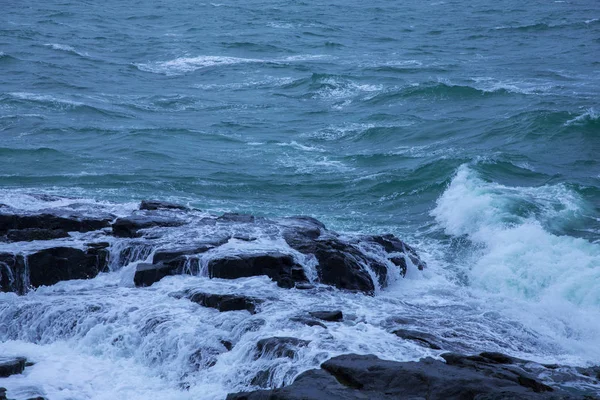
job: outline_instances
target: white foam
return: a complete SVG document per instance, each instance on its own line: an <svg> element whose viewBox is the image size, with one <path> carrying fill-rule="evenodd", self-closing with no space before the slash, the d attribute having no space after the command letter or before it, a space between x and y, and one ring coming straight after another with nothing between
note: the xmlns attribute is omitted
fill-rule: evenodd
<svg viewBox="0 0 600 400"><path fill-rule="evenodd" d="M468 238L474 245L470 256L463 260L470 286L484 294L496 296L494 303L499 303L530 326L556 338L567 347L583 352L600 334L600 245L582 239L554 234L550 231L581 217L588 207L578 195L563 185L550 185L538 187L509 187L483 180L468 165L462 165L446 191L438 200L432 214L448 235ZM600 350L596 345L595 356L600 356Z"/></svg>
<svg viewBox="0 0 600 400"><path fill-rule="evenodd" d="M84 57L88 56L88 54L79 52L74 48L72 46L60 44L50 43L48 44L43 45L49 47L50 47L55 50L63 51L73 53L78 55Z"/></svg>
<svg viewBox="0 0 600 400"><path fill-rule="evenodd" d="M265 60L233 57L215 56L199 56L197 57L182 57L167 61L141 64L137 64L137 66L140 70L155 73L161 73L169 75L180 74L197 70L203 68L236 64L247 63L261 63Z"/></svg>
<svg viewBox="0 0 600 400"><path fill-rule="evenodd" d="M589 108L582 114L572 119L565 122L563 126L568 126L573 125L580 124L587 121L598 121L600 118L600 113L599 113L593 108Z"/></svg>
<svg viewBox="0 0 600 400"><path fill-rule="evenodd" d="M476 77L471 79L475 83L474 88L486 92L492 93L504 90L513 93L524 94L528 95L537 94L535 95L545 94L555 87L548 82L540 81L501 80L490 77Z"/></svg>
<svg viewBox="0 0 600 400"><path fill-rule="evenodd" d="M298 55L275 59L262 59L246 58L223 56L206 56L186 57L181 57L166 61L133 64L139 69L143 71L168 75L178 75L206 68L242 64L252 64L271 63L276 64L280 63L316 60L329 57L325 55Z"/></svg>
<svg viewBox="0 0 600 400"><path fill-rule="evenodd" d="M326 152L326 150L322 148L313 146L309 146L302 144L299 143L295 141L290 141L292 142L282 143L277 143L278 146L285 147L291 147L300 150L310 152Z"/></svg>
<svg viewBox="0 0 600 400"><path fill-rule="evenodd" d="M53 103L61 105L72 106L83 106L84 103L74 101L67 99L62 98L49 95L45 95L27 92L12 92L7 94L11 96L18 99L32 101Z"/></svg>

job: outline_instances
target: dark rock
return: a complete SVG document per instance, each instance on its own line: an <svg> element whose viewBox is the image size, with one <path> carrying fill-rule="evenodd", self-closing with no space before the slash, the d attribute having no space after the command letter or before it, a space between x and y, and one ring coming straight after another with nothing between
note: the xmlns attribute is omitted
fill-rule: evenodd
<svg viewBox="0 0 600 400"><path fill-rule="evenodd" d="M232 213L225 213L217 218L217 221L222 222L245 223L254 223L256 218L254 216L246 214Z"/></svg>
<svg viewBox="0 0 600 400"><path fill-rule="evenodd" d="M441 348L436 342L439 340L433 335L421 332L405 329L400 329L393 332L396 336L401 338L415 342L423 347L427 347L433 349L440 350Z"/></svg>
<svg viewBox="0 0 600 400"><path fill-rule="evenodd" d="M358 355L350 354L333 358L322 364L320 370L310 370L299 375L292 385L278 389L232 394L227 396L227 400L360 400L368 399L377 400L408 399L449 400L482 399L495 400L532 399L585 399L584 395L577 395L549 387L524 371L512 366L494 362L469 360L475 364L465 363L460 365L449 364L429 358L423 359L417 362L396 362L382 360L372 355ZM493 354L490 360L505 360ZM481 356L484 361L489 359Z"/></svg>
<svg viewBox="0 0 600 400"><path fill-rule="evenodd" d="M335 286L339 288L373 294L375 290L375 284L369 272L365 266L369 266L377 275L380 284L384 286L387 276L387 268L376 260L368 256L353 244L343 240L330 232L325 231L324 226L314 219L308 218L291 218L283 236L290 247L304 254L311 254L315 256L318 262L317 269L319 282Z"/></svg>
<svg viewBox="0 0 600 400"><path fill-rule="evenodd" d="M72 214L63 216L46 213L42 214L28 215L0 213L0 235L6 235L10 230L23 231L30 230L51 231L56 230L69 232L73 231L84 232L99 230L109 226L113 218L112 216L100 217L96 218L83 216L78 214Z"/></svg>
<svg viewBox="0 0 600 400"><path fill-rule="evenodd" d="M375 290L375 285L370 274L363 265L368 263L362 253L353 246L336 239L332 238L327 240L318 240L314 241L307 247L303 246L296 249L301 252L314 254L318 261L317 267L319 280L322 283L334 286L343 289L363 292L367 294L373 294Z"/></svg>
<svg viewBox="0 0 600 400"><path fill-rule="evenodd" d="M0 377L6 377L17 374L21 374L24 370L26 365L26 359L22 357L10 358L0 357Z"/></svg>
<svg viewBox="0 0 600 400"><path fill-rule="evenodd" d="M304 254L313 254L318 260L317 270L320 282L335 286L339 288L373 294L376 282L381 288L387 285L388 268L385 264L385 260L370 255L361 249L361 245L376 246L382 248L387 255L387 259L400 268L401 275L405 274L407 268L406 257L421 270L425 265L419 258L414 249L392 235L370 236L347 240L325 230L324 226L317 221L310 219L292 219L283 234L284 238L290 247ZM375 274L378 281L374 282L369 269Z"/></svg>
<svg viewBox="0 0 600 400"><path fill-rule="evenodd" d="M266 356L270 358L288 358L293 359L297 352L297 348L301 347L305 347L311 342L309 341L291 337L272 337L270 338L262 339L257 342L255 357L257 359L263 356Z"/></svg>
<svg viewBox="0 0 600 400"><path fill-rule="evenodd" d="M10 253L0 253L0 288L2 292L15 292L18 294L24 294L27 289L27 285L25 277L26 273L25 262L24 256Z"/></svg>
<svg viewBox="0 0 600 400"><path fill-rule="evenodd" d="M45 240L49 240L67 237L69 236L68 232L64 230L60 229L49 229L30 228L26 229L12 229L7 231L6 236L6 240L9 242L20 242L24 241Z"/></svg>
<svg viewBox="0 0 600 400"><path fill-rule="evenodd" d="M140 210L157 210L161 209L180 210L189 210L189 208L185 206L173 203L160 201L148 200L142 200L139 207Z"/></svg>
<svg viewBox="0 0 600 400"><path fill-rule="evenodd" d="M233 347L233 343L231 341L225 340L220 340L221 344L225 347L227 351L231 351Z"/></svg>
<svg viewBox="0 0 600 400"><path fill-rule="evenodd" d="M237 295L221 294L199 293L194 293L188 298L192 301L206 307L214 308L222 312L240 310L246 310L253 314L256 312L256 306L262 303L262 299Z"/></svg>
<svg viewBox="0 0 600 400"><path fill-rule="evenodd" d="M244 254L213 259L209 261L208 266L209 277L213 278L234 279L245 277L266 275L275 281L282 284L284 287L288 286L289 278L295 282L299 280L307 281L301 266L295 263L291 255L275 252L272 253Z"/></svg>
<svg viewBox="0 0 600 400"><path fill-rule="evenodd" d="M336 310L334 311L319 311L309 312L309 313L312 317L326 321L333 322L339 322L343 320L343 314L341 310Z"/></svg>
<svg viewBox="0 0 600 400"><path fill-rule="evenodd" d="M6 388L2 387L0 387L0 400L8 400L6 396ZM0 206L2 206L1 204Z"/></svg>
<svg viewBox="0 0 600 400"><path fill-rule="evenodd" d="M402 253L409 257L411 261L419 270L423 270L426 266L425 262L421 260L415 250L410 246L391 234L385 234L387 235L367 236L366 240L374 242L382 246L387 253ZM391 259L404 265L404 270L406 270L406 261L402 258L402 262L400 257L394 257Z"/></svg>
<svg viewBox="0 0 600 400"><path fill-rule="evenodd" d="M308 283L296 283L295 288L299 290L308 290L316 288L314 287L316 286Z"/></svg>
<svg viewBox="0 0 600 400"><path fill-rule="evenodd" d="M91 248L86 251L74 248L66 247L55 247L37 251L27 257L27 261L29 269L29 283L32 287L47 286L52 285L60 281L76 279L89 279L106 270L108 261L108 252L104 249Z"/></svg>
<svg viewBox="0 0 600 400"><path fill-rule="evenodd" d="M277 281L277 285L282 288L289 289L294 288L295 286L295 282L292 278L287 276L282 276L284 277L280 277Z"/></svg>
<svg viewBox="0 0 600 400"><path fill-rule="evenodd" d="M188 256L204 253L227 242L228 238L224 237L219 239L196 244L192 246L171 249L157 250L153 257L153 263L163 262L169 264L175 263L178 264Z"/></svg>
<svg viewBox="0 0 600 400"><path fill-rule="evenodd" d="M328 327L322 323L314 319L303 317L294 317L289 320L296 322L301 323L308 326L319 326L326 329Z"/></svg>
<svg viewBox="0 0 600 400"><path fill-rule="evenodd" d="M133 215L125 218L118 218L112 225L113 234L117 237L124 237L133 238L142 236L140 230L155 227L175 227L185 225L184 221L178 219L155 215L145 216L147 215Z"/></svg>
<svg viewBox="0 0 600 400"><path fill-rule="evenodd" d="M162 263L155 264L141 263L137 265L134 277L134 283L136 287L141 287L150 286L154 283L159 281L167 276L178 274L179 267Z"/></svg>

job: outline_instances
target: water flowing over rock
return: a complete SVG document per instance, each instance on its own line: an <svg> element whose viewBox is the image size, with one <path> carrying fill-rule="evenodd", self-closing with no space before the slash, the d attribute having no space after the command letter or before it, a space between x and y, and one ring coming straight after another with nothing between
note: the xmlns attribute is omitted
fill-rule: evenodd
<svg viewBox="0 0 600 400"><path fill-rule="evenodd" d="M0 232L7 241L31 242L30 250L17 253L0 251L0 283L3 291L12 291L23 294L30 288L52 285L63 280L94 278L100 272L119 269L133 262L137 262L134 279L135 286L149 286L167 276L185 274L207 276L211 278L230 279L266 275L283 288L311 289L320 284L371 295L389 284L389 280L404 276L409 264L420 270L425 266L413 249L392 235L370 236L344 236L327 229L324 224L313 218L302 216L272 220L251 215L231 213L215 216L175 204L157 201L143 201L138 210L133 210L131 215L116 217L102 212L95 216L61 210L37 214L0 213Z"/></svg>

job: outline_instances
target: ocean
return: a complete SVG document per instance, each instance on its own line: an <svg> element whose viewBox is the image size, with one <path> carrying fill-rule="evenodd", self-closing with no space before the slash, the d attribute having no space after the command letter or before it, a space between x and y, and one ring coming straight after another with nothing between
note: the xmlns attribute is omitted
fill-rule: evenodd
<svg viewBox="0 0 600 400"><path fill-rule="evenodd" d="M202 2L185 0L12 2L0 0L0 203L27 212L51 209L101 210L127 216L144 198L175 202L213 214L236 212L271 218L308 214L345 235L392 233L413 246L428 265L370 296L335 290L312 296L279 288L263 276L225 282L201 276L175 276L144 289L132 287L135 263L88 280L67 281L20 296L0 292L0 353L26 356L36 363L25 375L9 377L1 382L16 399L38 393L52 399L223 399L228 392L253 389L250 373L265 367L273 371L268 387L289 384L297 374L335 355L352 352L405 362L438 353L384 334L394 316L402 316L423 330L453 338L469 352L492 350L542 362L587 366L600 362L600 3L592 0L476 1L238 1ZM170 295L193 285L279 298L261 314L265 324L251 331L239 327L251 323L245 312L221 313L199 308ZM257 339L270 336L310 337L313 344L295 361L251 358L250 352ZM323 331L285 323L290 310L326 305L342 309L354 319ZM224 335L234 335L234 350L215 355L215 364L190 367L189 355L200 348L208 349ZM31 244L0 243L0 251L27 251ZM152 319L162 321L163 330L147 328Z"/></svg>

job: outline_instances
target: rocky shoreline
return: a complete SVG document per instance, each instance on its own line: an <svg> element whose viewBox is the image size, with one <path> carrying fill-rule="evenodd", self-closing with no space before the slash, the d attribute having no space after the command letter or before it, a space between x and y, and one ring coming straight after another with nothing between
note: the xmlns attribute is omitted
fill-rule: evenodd
<svg viewBox="0 0 600 400"><path fill-rule="evenodd" d="M318 220L304 216L274 219L238 214L211 215L176 204L144 200L130 215L115 215L104 212L93 214L52 209L27 212L0 205L0 291L24 295L37 288L75 279L90 279L135 263L133 283L138 288L148 287L168 276L190 274L226 280L266 275L280 288L307 292L337 289L372 297L395 280L424 269L426 265L411 246L390 234L349 236L329 230ZM373 355L343 354L323 362L321 368L302 372L290 385L269 390L270 371L256 371L250 385L262 389L251 392L230 394L227 398L232 400L289 399L537 399L599 399L594 387L600 384L600 368L581 368L553 365L543 365L494 352L469 355L455 353L442 336L397 326L389 333L433 351L442 359L425 358L415 362L400 362L381 360ZM221 312L240 311L257 314L268 300L258 293L254 296L193 289L171 295ZM311 343L303 338L278 336L258 339L254 351L255 357L294 360L298 351ZM345 316L341 310L300 310L300 314L292 319L294 323L326 329L328 324L344 322ZM22 373L25 367L25 359L15 358L0 366L0 376ZM206 354L199 352L197 362L207 368L214 364ZM236 344L222 339L222 351L230 351ZM0 400L7 394L0 389Z"/></svg>

